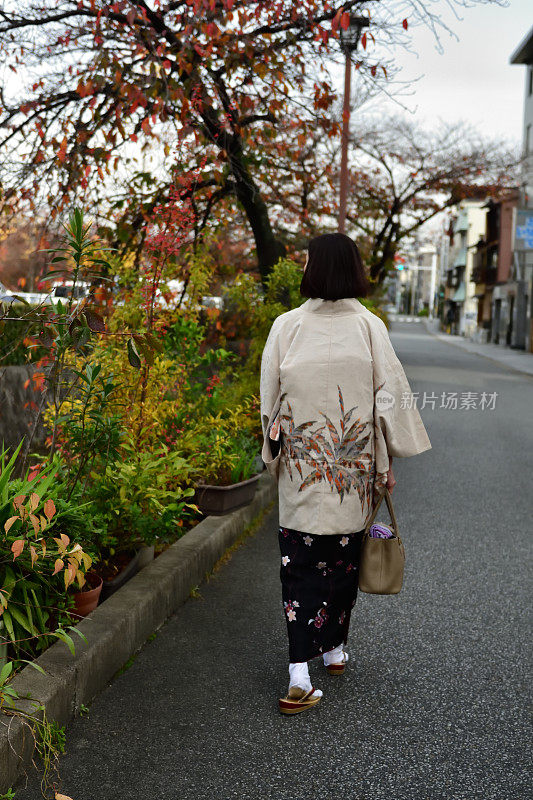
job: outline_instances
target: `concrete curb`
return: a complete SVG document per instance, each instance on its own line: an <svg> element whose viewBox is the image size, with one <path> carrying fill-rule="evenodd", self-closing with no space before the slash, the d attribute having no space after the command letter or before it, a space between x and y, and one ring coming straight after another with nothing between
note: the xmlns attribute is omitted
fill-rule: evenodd
<svg viewBox="0 0 533 800"><path fill-rule="evenodd" d="M80 706L89 702L102 690L125 663L189 596L192 588L202 583L215 564L243 533L249 524L277 497L277 486L271 477L264 473L260 480L254 500L251 504L224 517L208 517L176 542L76 626L87 637L87 643L74 635L76 651L73 657L63 642L56 642L35 661L46 671L44 676L28 665L11 683L21 697L33 697L44 705L48 719L66 725L79 710ZM31 761L33 749L32 737L24 722L19 718L0 714L0 792L5 792L15 784ZM18 707L28 712L35 710L35 704L28 699L17 703Z"/></svg>

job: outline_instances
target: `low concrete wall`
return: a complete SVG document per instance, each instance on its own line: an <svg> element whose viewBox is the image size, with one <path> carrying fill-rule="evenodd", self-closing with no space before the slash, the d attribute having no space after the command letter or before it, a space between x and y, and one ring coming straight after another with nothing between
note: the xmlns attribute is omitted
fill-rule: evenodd
<svg viewBox="0 0 533 800"><path fill-rule="evenodd" d="M49 719L65 724L77 713L81 705L89 703L107 684L123 665L189 596L191 589L201 583L230 546L240 537L246 528L277 497L277 486L271 477L264 473L260 480L254 501L248 506L223 517L208 517L169 548L76 626L87 637L87 644L75 635L76 651L73 657L62 642L57 642L35 661L46 671L44 675L27 666L11 683L20 696L32 696L44 705ZM24 769L30 762L33 746L31 735L19 718L0 715L0 792L6 792L23 775ZM29 699L18 703L23 710L32 711L34 706Z"/></svg>

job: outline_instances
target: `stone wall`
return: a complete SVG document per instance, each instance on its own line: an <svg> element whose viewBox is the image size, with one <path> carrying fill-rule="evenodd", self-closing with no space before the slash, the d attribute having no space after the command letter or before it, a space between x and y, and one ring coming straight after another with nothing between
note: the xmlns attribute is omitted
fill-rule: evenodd
<svg viewBox="0 0 533 800"><path fill-rule="evenodd" d="M6 447L15 448L24 438L28 439L36 419L36 411L32 404L39 404L41 397L40 392L34 390L31 376L35 368L33 365L14 366L0 367L0 447L3 440ZM41 449L44 444L44 432L42 424L38 425L31 447L32 451ZM29 385L25 385L29 378Z"/></svg>

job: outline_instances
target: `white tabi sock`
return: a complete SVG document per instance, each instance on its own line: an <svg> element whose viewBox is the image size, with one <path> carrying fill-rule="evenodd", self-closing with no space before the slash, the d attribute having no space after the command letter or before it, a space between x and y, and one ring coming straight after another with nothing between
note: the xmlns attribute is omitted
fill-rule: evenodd
<svg viewBox="0 0 533 800"><path fill-rule="evenodd" d="M308 664L307 662L295 662L289 664L289 675L290 673L289 689L293 686L298 686L308 692L312 687L311 679L309 675ZM319 689L315 689L312 696L322 696L323 692Z"/></svg>
<svg viewBox="0 0 533 800"><path fill-rule="evenodd" d="M323 654L323 660L325 665L327 666L331 664L341 664L348 660L348 653L344 649L344 643L342 643L335 648Z"/></svg>

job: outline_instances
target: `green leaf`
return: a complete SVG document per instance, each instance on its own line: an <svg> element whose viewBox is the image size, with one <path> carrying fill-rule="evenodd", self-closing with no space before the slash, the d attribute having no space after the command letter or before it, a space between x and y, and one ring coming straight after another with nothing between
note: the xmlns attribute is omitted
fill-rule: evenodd
<svg viewBox="0 0 533 800"><path fill-rule="evenodd" d="M61 275L70 275L72 270L68 269L53 269L44 274L41 279L44 280L50 276Z"/></svg>
<svg viewBox="0 0 533 800"><path fill-rule="evenodd" d="M44 669L39 665L32 661L24 659L18 659L22 662L20 663L25 663L29 665L37 671L44 675L46 675L46 673Z"/></svg>
<svg viewBox="0 0 533 800"><path fill-rule="evenodd" d="M62 629L58 629L51 635L55 636L66 644L68 648L72 655L76 654L75 653L75 649L73 641L71 637Z"/></svg>
<svg viewBox="0 0 533 800"><path fill-rule="evenodd" d="M12 619L9 611L5 610L2 616L2 619L8 632L10 638L13 643L15 643L15 639L14 630Z"/></svg>
<svg viewBox="0 0 533 800"><path fill-rule="evenodd" d="M46 621L43 615L35 590L33 588L30 590L33 598L35 611L37 616L40 627L41 632L44 633L46 632Z"/></svg>
<svg viewBox="0 0 533 800"><path fill-rule="evenodd" d="M73 626L67 626L68 629L71 630L75 633L86 643L88 643L88 641L85 635L77 628Z"/></svg>
<svg viewBox="0 0 533 800"><path fill-rule="evenodd" d="M27 589L25 582L26 581L22 581L22 588L23 592L24 604L26 610L27 616L28 621L31 628L35 629L31 607L29 601Z"/></svg>
<svg viewBox="0 0 533 800"><path fill-rule="evenodd" d="M16 607L11 604L10 607L10 612L14 620L29 633L33 635L37 636L39 632L35 628L31 623L29 619Z"/></svg>
<svg viewBox="0 0 533 800"><path fill-rule="evenodd" d="M0 686L5 684L13 669L13 661L5 663L0 672Z"/></svg>
<svg viewBox="0 0 533 800"><path fill-rule="evenodd" d="M25 305L29 306L30 305L26 299L22 296L18 295L14 294L16 295L13 295L14 298Z"/></svg>
<svg viewBox="0 0 533 800"><path fill-rule="evenodd" d="M128 360L131 366L137 369L141 368L141 361L133 339L129 339L127 343L127 350Z"/></svg>

